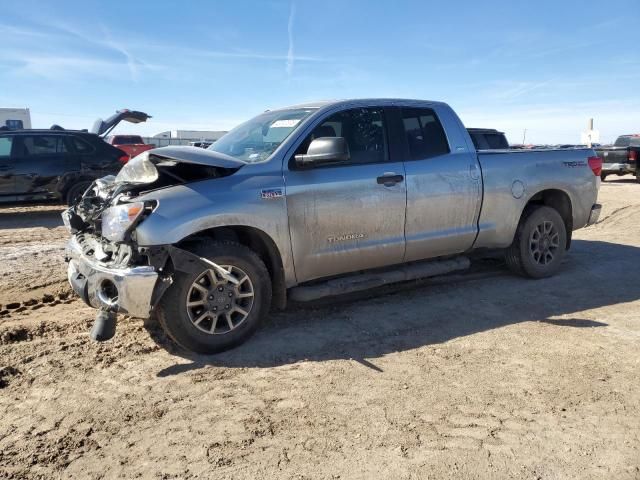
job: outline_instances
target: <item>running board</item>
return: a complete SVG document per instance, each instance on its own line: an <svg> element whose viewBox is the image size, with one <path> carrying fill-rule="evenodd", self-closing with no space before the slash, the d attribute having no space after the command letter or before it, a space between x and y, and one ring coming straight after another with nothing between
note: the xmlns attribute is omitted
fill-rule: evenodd
<svg viewBox="0 0 640 480"><path fill-rule="evenodd" d="M289 298L294 301L301 302L310 301L325 297L360 291L395 283L423 278L432 277L470 268L470 260L466 257L458 257L453 259L431 261L405 265L392 270L388 270L376 273L365 273L329 280L322 283L306 286L300 286L292 288L289 293Z"/></svg>

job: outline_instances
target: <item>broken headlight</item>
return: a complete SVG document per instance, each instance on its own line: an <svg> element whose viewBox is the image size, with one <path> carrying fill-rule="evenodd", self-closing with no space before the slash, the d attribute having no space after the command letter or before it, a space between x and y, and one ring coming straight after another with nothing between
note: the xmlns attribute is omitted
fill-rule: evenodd
<svg viewBox="0 0 640 480"><path fill-rule="evenodd" d="M115 183L146 184L153 183L158 179L159 175L158 171L155 165L150 161L148 152L143 152L126 163L118 173L115 179Z"/></svg>

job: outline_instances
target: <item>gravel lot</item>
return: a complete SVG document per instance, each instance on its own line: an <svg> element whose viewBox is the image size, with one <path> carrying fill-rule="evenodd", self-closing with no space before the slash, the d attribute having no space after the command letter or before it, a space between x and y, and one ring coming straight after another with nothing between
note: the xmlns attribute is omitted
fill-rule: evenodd
<svg viewBox="0 0 640 480"><path fill-rule="evenodd" d="M115 340L99 345L87 337L94 313L69 294L62 255L66 235L59 219L61 208L49 206L0 208L0 478L265 478L306 479L437 478L608 478L640 478L640 185L628 177L605 181L599 195L604 208L600 224L575 233L573 247L559 276L535 282L510 276L501 265L482 265L474 274L437 281L425 281L273 314L259 334L241 348L216 356L192 356L173 347L152 322L122 318Z"/></svg>

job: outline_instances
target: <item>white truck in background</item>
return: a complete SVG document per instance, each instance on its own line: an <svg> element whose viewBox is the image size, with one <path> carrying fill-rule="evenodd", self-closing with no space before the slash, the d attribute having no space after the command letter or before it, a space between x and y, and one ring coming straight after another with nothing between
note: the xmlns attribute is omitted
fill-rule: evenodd
<svg viewBox="0 0 640 480"><path fill-rule="evenodd" d="M31 129L31 117L29 108L0 108L0 128L5 127L11 130Z"/></svg>

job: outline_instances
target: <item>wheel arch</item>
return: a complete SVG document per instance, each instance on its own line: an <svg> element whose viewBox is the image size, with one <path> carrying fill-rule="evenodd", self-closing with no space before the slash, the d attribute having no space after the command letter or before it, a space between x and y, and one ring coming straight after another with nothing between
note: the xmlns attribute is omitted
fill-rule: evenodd
<svg viewBox="0 0 640 480"><path fill-rule="evenodd" d="M567 239L566 246L567 250L570 248L573 228L573 207L571 198L567 192L557 189L544 189L531 196L521 212L520 219L530 209L538 205L542 205L550 207L557 211L563 220L566 229Z"/></svg>
<svg viewBox="0 0 640 480"><path fill-rule="evenodd" d="M236 242L253 250L264 262L271 278L273 295L272 304L277 308L282 309L286 308L286 289L285 272L281 254L274 240L265 232L255 227L243 225L229 225L209 228L193 233L179 241L176 246L189 250L189 245L205 239Z"/></svg>

